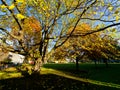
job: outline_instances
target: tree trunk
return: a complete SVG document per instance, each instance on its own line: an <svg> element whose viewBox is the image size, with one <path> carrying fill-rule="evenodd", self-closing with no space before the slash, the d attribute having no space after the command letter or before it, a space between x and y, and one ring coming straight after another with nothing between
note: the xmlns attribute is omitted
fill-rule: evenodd
<svg viewBox="0 0 120 90"><path fill-rule="evenodd" d="M95 64L95 68L97 68L97 62L98 61L94 60Z"/></svg>
<svg viewBox="0 0 120 90"><path fill-rule="evenodd" d="M109 61L105 60L106 68L108 68L108 62Z"/></svg>
<svg viewBox="0 0 120 90"><path fill-rule="evenodd" d="M79 65L78 60L79 62L79 57L76 57L76 71L80 70L79 69Z"/></svg>
<svg viewBox="0 0 120 90"><path fill-rule="evenodd" d="M80 70L79 69L79 64L77 59L76 61L76 71Z"/></svg>
<svg viewBox="0 0 120 90"><path fill-rule="evenodd" d="M34 71L39 72L40 72L42 64L41 58L38 58L35 63Z"/></svg>
<svg viewBox="0 0 120 90"><path fill-rule="evenodd" d="M39 49L40 53L40 55L41 57L36 60L35 65L32 71L33 71L31 75L35 75L33 76L37 75L36 76L40 75L41 68L44 62L45 54L46 56L47 47L48 43L44 45L43 46L43 41L41 41Z"/></svg>

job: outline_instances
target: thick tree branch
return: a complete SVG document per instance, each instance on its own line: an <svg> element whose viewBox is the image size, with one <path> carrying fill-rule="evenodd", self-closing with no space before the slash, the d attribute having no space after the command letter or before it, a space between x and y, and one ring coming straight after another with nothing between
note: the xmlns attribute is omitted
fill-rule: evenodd
<svg viewBox="0 0 120 90"><path fill-rule="evenodd" d="M105 27L101 28L97 30L94 30L85 34L80 35L80 36L84 36L98 32L102 31L108 28L120 25L120 23L114 23L116 24L112 24Z"/></svg>
<svg viewBox="0 0 120 90"><path fill-rule="evenodd" d="M113 22L117 20L105 20L97 18L80 18L83 19L95 21L99 21L106 22Z"/></svg>
<svg viewBox="0 0 120 90"><path fill-rule="evenodd" d="M116 24L112 24L102 28L95 30L90 30L90 32L78 34L65 35L60 37L60 39L66 38L70 39L68 38L72 37L78 37L85 36L95 33L106 30L107 29L111 27L112 27L120 25L120 23L114 23ZM57 48L63 45L65 42L64 43L59 45L53 48ZM47 39L56 39L53 37L49 38ZM58 38L60 36L55 36ZM66 40L67 39L65 39L65 40Z"/></svg>
<svg viewBox="0 0 120 90"><path fill-rule="evenodd" d="M15 5L15 6L19 13L21 13L21 12L16 4ZM16 3L16 0L14 0L14 3Z"/></svg>
<svg viewBox="0 0 120 90"><path fill-rule="evenodd" d="M19 41L21 38L9 33L6 29L2 28L0 28L0 30L4 32L8 35L14 38L15 39L17 39Z"/></svg>
<svg viewBox="0 0 120 90"><path fill-rule="evenodd" d="M95 0L95 1L90 4L90 5L85 8L84 9L76 22L74 27L72 31L71 31L69 35L62 43L57 46L53 47L56 48L61 46L69 39L76 28L78 24L82 17L88 9L92 7L97 1L98 0Z"/></svg>

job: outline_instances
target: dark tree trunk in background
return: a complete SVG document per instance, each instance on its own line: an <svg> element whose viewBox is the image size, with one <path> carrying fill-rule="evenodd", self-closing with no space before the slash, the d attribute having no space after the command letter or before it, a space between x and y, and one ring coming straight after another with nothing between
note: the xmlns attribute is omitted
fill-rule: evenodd
<svg viewBox="0 0 120 90"><path fill-rule="evenodd" d="M98 61L94 60L95 64L95 68L97 68L97 62Z"/></svg>
<svg viewBox="0 0 120 90"><path fill-rule="evenodd" d="M79 71L79 60L83 58L85 54L84 52L84 54L76 56L76 71Z"/></svg>
<svg viewBox="0 0 120 90"><path fill-rule="evenodd" d="M80 70L79 69L79 62L78 64L79 60L79 57L77 55L76 60L76 71Z"/></svg>
<svg viewBox="0 0 120 90"><path fill-rule="evenodd" d="M105 65L106 63L106 68L108 68L108 60L106 58L104 61Z"/></svg>

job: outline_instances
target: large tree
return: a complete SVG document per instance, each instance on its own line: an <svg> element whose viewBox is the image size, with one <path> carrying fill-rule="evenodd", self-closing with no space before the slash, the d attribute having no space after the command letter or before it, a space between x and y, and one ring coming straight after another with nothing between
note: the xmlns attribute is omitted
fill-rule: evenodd
<svg viewBox="0 0 120 90"><path fill-rule="evenodd" d="M39 72L41 64L41 62L44 62L46 55L50 55L48 53L53 50L63 45L70 37L74 36L74 37L90 35L96 32L102 31L114 26L118 29L117 25L118 26L120 25L119 20L120 1L118 0L68 0L0 0L0 30L4 37L4 39L2 38L3 41L1 46L8 49L8 50L21 53L28 53L28 50L26 50L29 46L27 42L25 44L25 41L29 41L31 43L30 47L35 46L38 48L35 50L39 50L39 59L36 60L36 62L35 66L33 70L35 72ZM89 23L93 27L94 27L100 24L102 25L101 27L92 29L89 32L76 34L72 34L76 28L82 22ZM33 37L38 34L30 34L30 32L28 36L29 29L29 25L31 27L34 32L33 28L40 32L39 36L39 40L37 37L37 41L34 45L32 42L33 40L30 41L29 37ZM35 23L34 22L35 19L35 22L39 22L39 26L36 27L35 24L30 25L31 22ZM14 48L13 42L14 42L15 39L16 45L20 47L19 51L18 48ZM19 35L13 35L15 34L10 32L15 31L12 29L18 30L17 33ZM72 27L72 29L69 34L67 33L70 27ZM34 20L32 20L31 21L31 17L34 17ZM9 39L8 36L12 37L12 39ZM42 30L37 30L37 29L41 29ZM28 24L26 24L24 23L28 23ZM38 28L38 27L40 27L42 28ZM24 38L28 37L27 38L27 39Z"/></svg>
<svg viewBox="0 0 120 90"><path fill-rule="evenodd" d="M87 59L92 60L95 62L95 65L97 61L102 61L102 59L105 63L107 67L108 63L108 60L113 60L117 59L117 61L120 57L120 52L118 48L117 47L118 43L116 39L114 38L113 37L113 32L115 35L115 30L111 29L109 30L105 30L108 32L98 32L84 36L78 37L74 36L75 35L83 33L86 33L90 31L88 30L92 30L91 29L90 25L89 25L85 23L80 24L82 25L77 26L73 33L72 34L73 36L72 36L59 48L55 50L54 54L56 58L56 59L67 58L72 59L73 57L74 61L76 58L76 66L78 70L78 61L83 59ZM71 28L68 30L68 34L70 33L72 29ZM99 27L94 27L97 28ZM62 53L59 53L60 52Z"/></svg>

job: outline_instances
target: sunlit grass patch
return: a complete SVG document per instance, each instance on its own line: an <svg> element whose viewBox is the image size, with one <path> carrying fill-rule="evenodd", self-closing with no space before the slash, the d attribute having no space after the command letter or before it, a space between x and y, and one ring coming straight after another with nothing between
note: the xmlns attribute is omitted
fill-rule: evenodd
<svg viewBox="0 0 120 90"><path fill-rule="evenodd" d="M110 87L113 88L118 88L116 89L120 88L120 85L119 84L111 83L103 82L95 80L87 79L74 76L70 75L58 70L52 69L48 68L50 69L46 68L42 68L42 72L41 70L42 74L53 74L67 78L79 81L86 83L89 83L97 85Z"/></svg>
<svg viewBox="0 0 120 90"><path fill-rule="evenodd" d="M14 67L10 67L8 68L7 68L3 71L10 72L14 72L18 70Z"/></svg>
<svg viewBox="0 0 120 90"><path fill-rule="evenodd" d="M54 74L55 72L57 75L64 76L64 77L72 79L77 80L84 82L88 82L96 85L100 85L109 87L118 88L120 89L120 83L119 85L120 81L119 83L120 77L119 79L120 74L119 67L120 69L120 64L111 64L110 63L109 68L106 68L104 64L99 64L97 67L97 69L94 64L80 64L79 69L84 71L84 70L89 72L86 74L82 73L78 71L79 72L75 73L76 72L75 68L75 64L47 64L44 66L48 69L51 69L46 71L52 71L50 72ZM85 75L85 78L84 78L80 76Z"/></svg>
<svg viewBox="0 0 120 90"><path fill-rule="evenodd" d="M26 89L24 88L27 87L27 89L31 90L31 88L34 88L35 90L40 87L43 88L45 89L43 90L57 90L58 88L62 88L61 90L67 89L68 90L88 90L89 87L93 88L89 90L104 90L103 88L107 88L105 90L113 90L113 88L115 89L119 89L120 87L120 85L112 83L109 83L87 79L74 76L68 73L62 72L64 71L57 70L50 68L46 68L42 67L41 71L40 74L41 72L40 78L32 77L26 78L28 77L22 77L21 73L18 72L17 73L15 68L9 68L5 70L0 72L0 80L1 78L0 84L4 86L2 87L1 85L0 88L5 88L10 87L8 88L13 88L14 85L18 90ZM97 88L101 88L102 89L95 89ZM14 89L9 89L12 90ZM88 89L85 89L86 88Z"/></svg>
<svg viewBox="0 0 120 90"><path fill-rule="evenodd" d="M81 70L76 72L76 68L75 64L45 64L44 66L45 68L49 68L61 71L65 73L71 74L81 78L85 78L89 79L103 82L112 83L120 84L120 77L119 79L120 75L120 64L109 64L109 67L107 68L106 69L105 64L98 64L97 67L93 64L79 64L79 70ZM84 73L84 71L87 71L87 73Z"/></svg>
<svg viewBox="0 0 120 90"><path fill-rule="evenodd" d="M12 72L14 73L9 72L11 73L7 72L0 72L0 80L3 79L7 79L12 78L21 77L21 73L16 73Z"/></svg>
<svg viewBox="0 0 120 90"><path fill-rule="evenodd" d="M21 73L16 71L18 70L14 67L10 67L10 68L5 69L1 71L0 72L0 79L7 79L12 78L21 77Z"/></svg>

